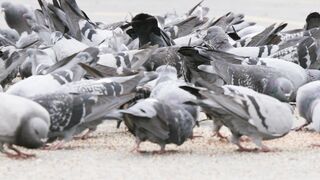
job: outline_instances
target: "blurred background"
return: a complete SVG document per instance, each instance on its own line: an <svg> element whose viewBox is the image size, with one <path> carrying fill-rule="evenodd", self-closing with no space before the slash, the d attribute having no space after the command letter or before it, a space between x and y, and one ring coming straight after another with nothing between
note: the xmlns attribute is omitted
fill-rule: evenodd
<svg viewBox="0 0 320 180"><path fill-rule="evenodd" d="M242 13L246 15L246 19L256 22L262 25L268 25L275 22L285 22L289 23L288 28L298 28L304 25L305 17L311 12L316 11L320 11L320 0L240 0L236 1L232 0L205 0L203 4L210 8L210 17L218 17L230 11L237 13ZM161 15L170 12L176 12L180 14L184 13L201 0L198 0L136 0L132 1L126 0L77 0L80 7L82 9L86 12L93 21L99 21L107 23L123 20L127 17L130 17L130 13L134 15L141 12L146 12L155 15ZM9 0L13 2L25 4L34 7L38 7L38 3L37 0ZM0 23L1 27L5 26L3 15L1 12L1 19ZM4 2L4 0L0 0L0 2Z"/></svg>

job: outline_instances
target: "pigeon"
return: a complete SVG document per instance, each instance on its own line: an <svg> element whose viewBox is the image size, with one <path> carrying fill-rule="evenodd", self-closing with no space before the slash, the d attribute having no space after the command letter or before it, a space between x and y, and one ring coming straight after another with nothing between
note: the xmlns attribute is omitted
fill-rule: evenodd
<svg viewBox="0 0 320 180"><path fill-rule="evenodd" d="M209 71L198 70L206 74L219 76L226 84L243 86L248 87L254 90L274 97L282 101L290 101L291 98L296 89L301 85L307 82L307 76L306 72L302 69L298 67L293 64L287 64L292 65L295 70L303 71L305 80L300 78L296 85L292 82L290 75L300 76L300 74L296 75L294 71L290 69L283 72L283 69L286 69L285 65L281 65L282 69L278 68L274 68L275 66L279 66L274 63L274 67L269 67L260 65L257 65L257 61L252 65L249 60L246 60L246 58L236 56L226 53L218 52L213 50L209 51L197 48L189 47L184 47L179 50L179 52L186 56L188 61L192 61L197 66L193 68L203 67L199 65L205 65L212 64L212 69ZM206 81L208 78L211 84L221 85L221 83L213 83L210 77L205 79ZM193 77L194 81L195 81L200 77L198 76ZM248 64L243 64L244 60L249 62ZM266 64L265 62L259 62L262 64ZM271 62L268 64L272 64Z"/></svg>
<svg viewBox="0 0 320 180"><path fill-rule="evenodd" d="M211 61L216 73L228 84L248 87L258 92L269 95L278 99L282 101L286 102L290 101L291 97L294 92L296 88L295 88L293 83L284 72L280 71L277 69L269 67L249 65L240 65L223 62L217 61Z"/></svg>
<svg viewBox="0 0 320 180"><path fill-rule="evenodd" d="M21 51L12 46L3 46L1 47L0 48L0 82L2 86L4 86L10 83L15 78L16 78L19 68L19 67L23 62L26 57L26 53L24 53L21 49Z"/></svg>
<svg viewBox="0 0 320 180"><path fill-rule="evenodd" d="M320 58L319 54L320 54L319 48L319 44L316 42L319 41L311 37L305 37L297 43L295 45L284 48L276 52L269 55L269 57L281 59L299 64L300 66L306 69L320 69Z"/></svg>
<svg viewBox="0 0 320 180"><path fill-rule="evenodd" d="M24 6L20 4L15 4L6 1L1 4L1 8L2 8L5 14L5 19L9 27L16 30L19 34L23 34L21 33L25 32L31 33L31 27L29 27L29 26L24 16L24 15L28 15L32 16L33 14L33 12L31 10Z"/></svg>
<svg viewBox="0 0 320 180"><path fill-rule="evenodd" d="M296 103L299 114L306 120L306 123L298 129L300 129L310 124L309 128L317 132L320 132L320 121L319 114L320 116L319 109L319 100L320 95L319 93L320 85L320 81L314 81L303 86L298 89Z"/></svg>
<svg viewBox="0 0 320 180"><path fill-rule="evenodd" d="M182 47L177 51L182 55L182 65L183 65L182 69L184 78L186 82L190 82L191 83L196 84L197 79L200 78L204 79L209 82L214 84L221 85L224 83L222 79L218 75L204 72L202 70L198 69L198 66L205 64L210 64L211 60L208 58L203 58L203 56L199 56L201 58L198 58L199 53L199 52L196 48L190 47Z"/></svg>
<svg viewBox="0 0 320 180"><path fill-rule="evenodd" d="M243 46L252 47L267 45L280 43L279 42L279 38L278 34L288 25L285 23L280 23L277 27L276 24L273 24L263 30L263 31L256 35L255 36L244 39L243 39L235 44L236 47L245 47Z"/></svg>
<svg viewBox="0 0 320 180"><path fill-rule="evenodd" d="M73 136L79 133L88 128L89 124L95 121L100 121L109 112L118 108L122 105L126 103L135 97L134 93L116 96L99 96L85 93L77 94L61 93L57 92L48 94L38 95L31 97L32 100L38 103L42 106L49 112L50 116L51 123L50 130L48 135L49 139L48 142L51 142L57 139L62 140L56 144L53 145L49 148L56 149L61 148L64 142L72 140Z"/></svg>
<svg viewBox="0 0 320 180"><path fill-rule="evenodd" d="M131 24L132 28L133 29L127 30L128 35L134 38L138 37L139 39L139 47L141 47L149 43L151 44L149 45L159 45L159 47L162 47L174 45L173 41L170 38L163 30L158 27L158 23L156 18L155 17L148 14L141 13L141 14L136 15L129 24L130 26Z"/></svg>
<svg viewBox="0 0 320 180"><path fill-rule="evenodd" d="M47 137L49 131L50 121L49 113L42 107L38 104L30 100L24 98L11 95L3 93L0 93L1 102L0 105L1 106L0 111L1 115L0 126L0 151L5 154L9 157L14 158L27 158L34 157L34 155L24 153L17 149L14 145L21 146L27 148L33 149L42 147ZM16 154L10 152L5 149L3 145L7 145L8 149L13 150Z"/></svg>
<svg viewBox="0 0 320 180"><path fill-rule="evenodd" d="M231 54L234 54L240 56L253 57L251 58L261 57L265 57L269 56L274 53L275 53L279 50L279 46L275 45L270 45L255 47L244 47L234 48L229 41L227 34L224 32L222 28L217 26L213 26L208 29L207 34L204 38L204 41L211 47L216 50L227 52Z"/></svg>
<svg viewBox="0 0 320 180"><path fill-rule="evenodd" d="M127 109L118 111L124 116L122 118L129 130L136 138L137 147L134 149L139 151L139 144L144 141L148 140L154 143L159 144L161 148L159 153L164 153L166 144L174 143L175 144L180 145L188 138L192 138L193 136L192 130L196 123L198 115L198 108L194 106L184 104L184 102L195 100L195 96L186 91L185 91L178 87L187 84L183 81L178 80L177 76L177 72L175 68L171 66L166 66L164 65L157 68L158 78L144 85L144 87L149 87L151 91L150 97L144 100L140 100L135 104Z"/></svg>
<svg viewBox="0 0 320 180"><path fill-rule="evenodd" d="M136 146L134 150L140 151L140 143L147 140L157 144L162 148L156 153L164 153L166 144L172 144L180 145L184 143L187 139L193 137L193 128L196 123L197 114L195 110L194 112L187 110L190 105L172 104L167 104L163 101L151 98L147 98L149 99L139 101L134 105L128 109L120 110L120 112L124 117L124 122L128 128L129 132L133 134L136 138Z"/></svg>
<svg viewBox="0 0 320 180"><path fill-rule="evenodd" d="M244 135L251 138L252 142L258 146L258 150L264 152L268 152L272 150L261 142L264 140L268 140L282 137L289 133L293 124L294 118L293 112L289 104L284 103L272 97L254 91L248 88L239 86L227 85L221 87L204 84L211 90L198 90L194 88L189 91L198 94L199 100L188 103L194 103L200 105L205 112L211 115L216 119L222 122L222 124L229 128L232 134L231 141L233 144L237 145L240 151L256 151L257 149L252 149L244 147L241 143L240 138ZM186 90L191 88L189 87L180 87Z"/></svg>
<svg viewBox="0 0 320 180"><path fill-rule="evenodd" d="M12 94L25 97L32 97L32 96L54 92L64 84L69 83L73 81L77 81L81 79L85 73L83 69L77 64L81 62L84 63L91 63L97 59L98 52L98 48L89 48L82 52L81 52L74 56L74 58L66 59L68 63L60 68L60 63L58 64L58 68L54 69L56 67L51 67L54 71L44 75L38 75L32 76L21 81L9 87L6 93ZM45 71L50 72L50 69Z"/></svg>

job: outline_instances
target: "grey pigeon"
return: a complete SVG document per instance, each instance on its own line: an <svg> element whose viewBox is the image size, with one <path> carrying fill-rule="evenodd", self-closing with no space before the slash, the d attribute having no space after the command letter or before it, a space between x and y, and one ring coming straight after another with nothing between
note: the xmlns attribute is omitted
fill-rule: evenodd
<svg viewBox="0 0 320 180"><path fill-rule="evenodd" d="M64 84L74 81L78 81L84 76L85 72L77 63L86 63L90 64L96 61L98 53L98 49L94 48L89 48L84 51L77 54L72 58L66 59L66 65L59 63L55 66L50 67L50 69L46 70L50 74L42 75L38 75L32 76L21 81L13 85L6 91L7 93L25 97L31 97L36 95L50 93L54 92Z"/></svg>
<svg viewBox="0 0 320 180"><path fill-rule="evenodd" d="M49 112L50 116L51 123L49 135L49 143L57 139L61 141L53 145L49 148L55 149L60 148L65 141L70 141L76 133L80 133L84 130L89 127L89 125L95 121L100 121L109 112L115 110L132 99L134 98L135 94L128 94L116 96L100 96L88 94L79 94L57 93L53 93L49 94L38 95L31 98L42 106Z"/></svg>
<svg viewBox="0 0 320 180"><path fill-rule="evenodd" d="M28 15L32 16L33 14L33 12L26 7L22 5L18 4L14 4L10 2L3 2L1 5L1 6L5 13L5 19L9 27L16 30L19 34L23 34L21 33L25 32L31 33L31 28L28 24L26 19L25 19L24 15Z"/></svg>
<svg viewBox="0 0 320 180"><path fill-rule="evenodd" d="M186 85L186 83L177 79L177 72L175 68L171 66L166 66L164 65L157 68L159 74L158 78L154 80L155 82L151 82L145 85L151 88L150 98L138 101L137 103L127 109L118 111L123 115L123 119L130 132L136 137L137 146L135 150L139 150L139 144L144 141L148 140L154 143L159 144L161 148L160 153L165 152L165 145L172 143L180 145L188 138L192 138L193 136L192 130L196 123L198 115L198 110L195 106L183 104L186 102L196 99L195 96L179 88L179 86Z"/></svg>
<svg viewBox="0 0 320 180"><path fill-rule="evenodd" d="M319 92L320 86L320 81L316 81L309 83L299 88L298 93L297 91L297 96L296 103L297 101L297 106L300 116L302 116L306 121L306 123L302 126L306 126L310 124L311 129L317 131L315 132L320 132L320 121L319 102L320 96Z"/></svg>
<svg viewBox="0 0 320 180"><path fill-rule="evenodd" d="M0 29L0 34L10 41L11 42L15 44L18 40L19 40L20 36L17 32L16 30L12 29Z"/></svg>
<svg viewBox="0 0 320 180"><path fill-rule="evenodd" d="M216 50L227 52L233 54L240 56L253 57L251 58L260 57L265 57L269 56L274 53L275 53L279 50L279 46L275 45L270 45L254 47L244 47L234 48L229 41L228 35L224 32L222 28L217 26L212 26L214 27L210 27L207 31L207 34L204 38L204 40L208 45Z"/></svg>
<svg viewBox="0 0 320 180"><path fill-rule="evenodd" d="M179 50L179 52L186 56L188 61L195 64L196 66L212 64L212 75L217 75L227 84L243 86L248 87L257 91L277 98L282 101L290 101L292 94L299 88L298 84L295 88L293 80L292 82L289 76L293 73L290 68L290 75L288 75L279 68L269 67L253 64L255 65L251 65L243 64L246 58L236 56L226 53L218 52L213 50L209 51L197 48L188 47L184 47ZM307 75L305 71L301 68L304 73L305 79L304 83L307 83ZM208 79L210 83L214 84L209 77ZM196 81L198 77L192 77ZM300 68L293 65L295 69ZM300 87L303 83L299 82ZM281 68L285 68L283 64ZM253 62L257 64L257 61ZM260 64L266 64L265 62Z"/></svg>
<svg viewBox="0 0 320 180"><path fill-rule="evenodd" d="M38 104L30 100L23 98L3 93L0 93L1 102L0 105L0 112L1 116L0 125L0 152L5 153L8 157L17 158L25 158L34 157L34 155L26 154L17 149L14 145L21 146L32 149L39 148L44 145L49 131L50 122L50 118L48 112L42 107ZM15 154L11 153L5 150L4 145L7 145L8 148L17 153Z"/></svg>
<svg viewBox="0 0 320 180"><path fill-rule="evenodd" d="M18 50L15 47L11 46L3 46L1 47L0 48L0 81L1 85L5 86L7 84L11 83L11 82L17 75L19 67L23 62L26 57L27 56L25 52Z"/></svg>
<svg viewBox="0 0 320 180"><path fill-rule="evenodd" d="M226 85L222 87L212 86L210 84L209 88L213 91L203 90L197 91L193 89L191 92L198 94L199 100L194 103L200 105L205 112L213 116L217 120L221 121L223 125L229 128L232 134L231 142L236 145L237 145L240 151L251 151L257 149L250 149L245 147L241 144L240 137L244 135L248 136L252 141L253 143L257 145L260 151L267 152L271 151L271 149L262 143L262 140L268 140L282 137L288 133L289 133L292 127L294 119L293 113L289 104L283 103L274 98L254 91L248 88L238 86Z"/></svg>
<svg viewBox="0 0 320 180"><path fill-rule="evenodd" d="M180 145L184 143L188 138L192 138L193 134L193 128L196 123L197 114L195 110L192 114L192 112L187 110L190 105L173 104L166 104L165 102L155 99L150 98L148 99L139 101L134 105L128 109L119 111L125 116L124 121L129 130L136 138L136 142L137 146L134 150L140 151L139 147L140 143L147 140L160 145L161 149L160 149L159 153L165 153L165 145L173 143L173 144Z"/></svg>
<svg viewBox="0 0 320 180"><path fill-rule="evenodd" d="M258 92L269 95L278 99L282 101L290 101L291 97L295 90L294 84L287 76L287 75L277 69L268 67L261 66L245 65L240 65L223 62L217 61L213 61L212 63L216 73L228 84L232 85L236 85L248 87Z"/></svg>

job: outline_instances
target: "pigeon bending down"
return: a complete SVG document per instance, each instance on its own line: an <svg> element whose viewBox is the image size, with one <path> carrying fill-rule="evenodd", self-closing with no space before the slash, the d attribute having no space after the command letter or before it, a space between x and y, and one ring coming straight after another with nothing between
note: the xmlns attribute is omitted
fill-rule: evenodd
<svg viewBox="0 0 320 180"><path fill-rule="evenodd" d="M1 98L0 107L0 151L5 154L9 157L16 158L25 158L34 157L34 155L26 154L20 151L14 147L14 145L21 146L28 148L34 149L43 146L46 140L49 131L50 121L49 113L42 107L38 104L30 100L23 98L3 93L0 93L0 100ZM7 145L8 149L12 150L16 152L16 154L11 153L4 148L4 145Z"/></svg>
<svg viewBox="0 0 320 180"><path fill-rule="evenodd" d="M86 129L94 125L100 124L104 117L108 113L115 110L135 97L134 93L116 96L101 96L89 94L79 94L57 93L53 93L49 94L39 95L31 98L38 103L46 109L49 113L51 122L50 131L48 135L49 139L48 142L52 142L57 139L62 140L51 146L50 145L50 149L58 149L63 145L64 141L68 141L72 140L73 136L80 133Z"/></svg>
<svg viewBox="0 0 320 180"><path fill-rule="evenodd" d="M128 109L119 111L124 116L124 121L129 130L136 138L136 142L137 146L134 150L139 151L139 147L140 143L147 140L160 145L161 149L158 153L164 153L166 144L172 144L180 145L184 143L188 138L192 138L193 134L193 128L196 124L197 112L194 107L190 105L170 104L170 105L163 101L158 100L156 99L150 98L148 99L139 101L134 105Z"/></svg>
<svg viewBox="0 0 320 180"><path fill-rule="evenodd" d="M244 135L249 137L259 148L260 151L267 152L271 150L271 149L262 143L262 140L268 140L282 137L290 131L293 124L294 116L289 104L283 103L272 97L258 93L248 88L237 86L227 85L220 87L208 85L212 91L204 90L197 91L197 90L191 88L190 92L197 94L198 93L199 100L195 101L196 104L200 105L205 112L209 114L228 128L229 128L232 134L231 142L238 146L240 151L250 151L255 150L241 146L240 137ZM186 90L191 87L180 87Z"/></svg>
<svg viewBox="0 0 320 180"><path fill-rule="evenodd" d="M298 89L296 103L297 101L297 106L299 113L306 121L306 122L300 129L305 126L310 125L308 128L317 132L320 132L320 81L314 81L303 86Z"/></svg>

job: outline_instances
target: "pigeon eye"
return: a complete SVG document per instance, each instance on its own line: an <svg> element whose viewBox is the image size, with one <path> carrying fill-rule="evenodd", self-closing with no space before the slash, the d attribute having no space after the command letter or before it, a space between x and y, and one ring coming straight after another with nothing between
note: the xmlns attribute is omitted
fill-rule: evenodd
<svg viewBox="0 0 320 180"><path fill-rule="evenodd" d="M36 129L35 131L36 135L39 135L39 133Z"/></svg>

